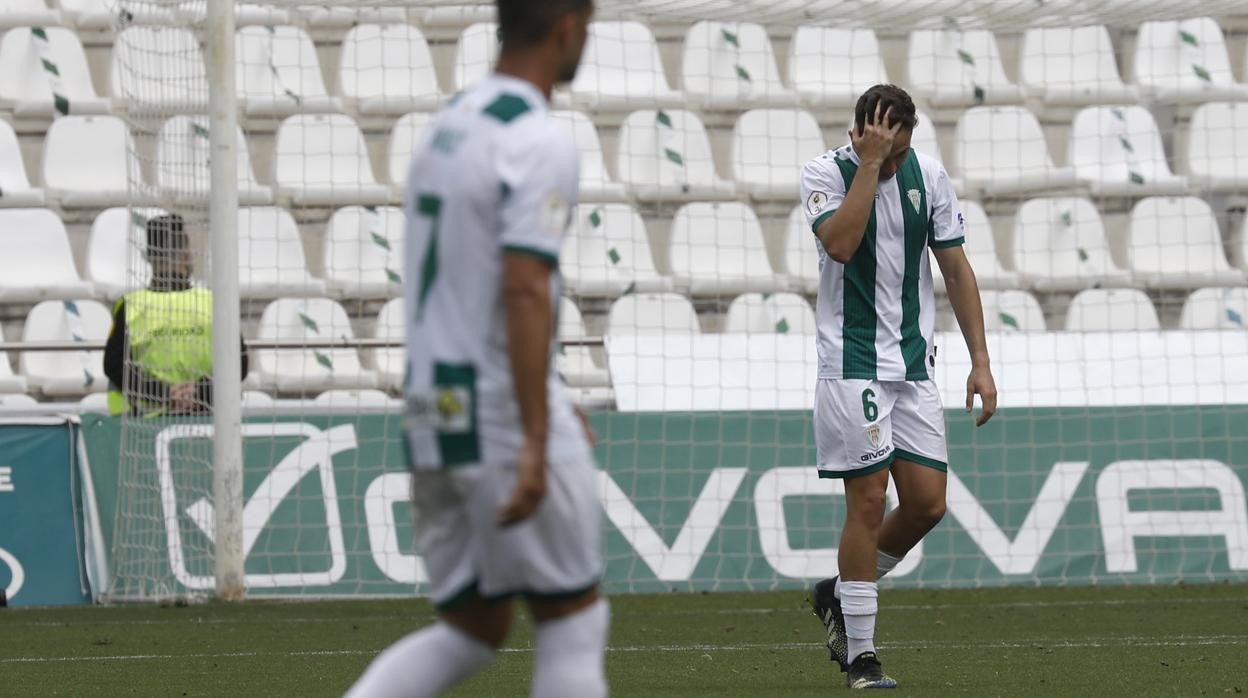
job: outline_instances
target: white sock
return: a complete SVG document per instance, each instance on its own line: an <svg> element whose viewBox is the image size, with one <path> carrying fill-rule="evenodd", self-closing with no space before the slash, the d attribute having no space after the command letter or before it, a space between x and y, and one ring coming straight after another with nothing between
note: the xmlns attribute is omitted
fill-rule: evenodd
<svg viewBox="0 0 1248 698"><path fill-rule="evenodd" d="M878 604L878 586L875 582L855 581L842 581L839 586L841 593L840 597L848 641L848 659L851 664L861 653L875 650L873 641Z"/></svg>
<svg viewBox="0 0 1248 698"><path fill-rule="evenodd" d="M610 606L604 598L598 601L574 615L538 624L536 631L536 653L531 695L535 698L605 698L607 691L604 657L610 620Z"/></svg>
<svg viewBox="0 0 1248 698"><path fill-rule="evenodd" d="M882 578L890 572L900 563L904 556L895 556L882 550L877 550L877 557L876 572L877 580Z"/></svg>
<svg viewBox="0 0 1248 698"><path fill-rule="evenodd" d="M431 698L442 694L456 684L484 669L494 659L494 649L449 625L440 622L402 638L377 657L347 694L345 698Z"/></svg>

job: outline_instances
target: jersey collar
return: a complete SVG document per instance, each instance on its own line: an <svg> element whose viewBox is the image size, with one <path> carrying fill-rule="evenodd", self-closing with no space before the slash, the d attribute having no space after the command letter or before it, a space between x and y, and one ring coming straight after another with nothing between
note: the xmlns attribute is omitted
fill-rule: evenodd
<svg viewBox="0 0 1248 698"><path fill-rule="evenodd" d="M846 144L832 151L832 157L837 158L847 159L855 165L860 165L860 159L850 142L850 144Z"/></svg>
<svg viewBox="0 0 1248 698"><path fill-rule="evenodd" d="M495 71L491 73L491 79L506 85L510 89L523 93L530 101L533 105L541 105L542 108L548 108L549 105L543 93L532 83L526 80Z"/></svg>

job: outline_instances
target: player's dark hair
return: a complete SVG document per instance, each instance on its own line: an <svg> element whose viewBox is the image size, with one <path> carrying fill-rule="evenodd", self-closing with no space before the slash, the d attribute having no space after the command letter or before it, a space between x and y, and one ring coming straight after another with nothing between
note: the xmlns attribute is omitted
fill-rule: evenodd
<svg viewBox="0 0 1248 698"><path fill-rule="evenodd" d="M496 0L498 23L498 36L503 45L504 50L529 47L538 44L550 33L556 23L569 13L582 11L592 6L593 0Z"/></svg>
<svg viewBox="0 0 1248 698"><path fill-rule="evenodd" d="M870 88L859 97L855 109L854 130L861 132L868 118L873 118L878 105L882 114L892 110L888 128L900 123L903 130L913 130L917 124L916 108L911 97L904 89L892 84L878 84Z"/></svg>
<svg viewBox="0 0 1248 698"><path fill-rule="evenodd" d="M184 220L179 214L173 213L154 217L148 220L146 226L147 248L149 256L161 257L184 250L190 245L184 229Z"/></svg>

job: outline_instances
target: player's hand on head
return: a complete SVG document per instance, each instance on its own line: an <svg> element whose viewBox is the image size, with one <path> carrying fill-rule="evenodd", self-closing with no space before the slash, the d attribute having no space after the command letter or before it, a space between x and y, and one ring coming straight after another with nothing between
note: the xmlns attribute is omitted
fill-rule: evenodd
<svg viewBox="0 0 1248 698"><path fill-rule="evenodd" d="M884 108L881 100L876 102L873 108L869 104L862 130L855 128L850 131L851 142L860 160L864 163L882 164L891 154L894 141L901 129L900 121L890 127L888 124L892 114L892 107Z"/></svg>
<svg viewBox="0 0 1248 698"><path fill-rule="evenodd" d="M976 421L976 427L982 426L990 420L995 413L997 406L997 391L994 379L988 367L973 367L967 381L966 410L969 414L973 411L975 394L980 396L982 405L980 414Z"/></svg>
<svg viewBox="0 0 1248 698"><path fill-rule="evenodd" d="M498 522L501 527L513 526L529 518L538 508L546 493L545 453L542 447L527 440L520 452L517 467L516 484L509 502L499 511Z"/></svg>

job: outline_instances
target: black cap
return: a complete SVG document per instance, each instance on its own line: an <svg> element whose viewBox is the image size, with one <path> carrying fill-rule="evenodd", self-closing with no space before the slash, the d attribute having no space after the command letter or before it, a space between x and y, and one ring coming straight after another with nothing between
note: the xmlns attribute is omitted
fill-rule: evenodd
<svg viewBox="0 0 1248 698"><path fill-rule="evenodd" d="M147 250L149 256L163 256L188 249L189 241L184 229L184 220L179 214L167 214L149 219L146 224Z"/></svg>

